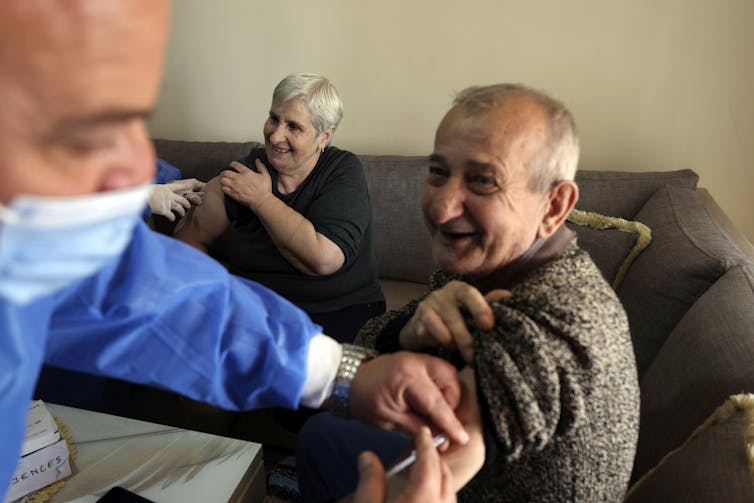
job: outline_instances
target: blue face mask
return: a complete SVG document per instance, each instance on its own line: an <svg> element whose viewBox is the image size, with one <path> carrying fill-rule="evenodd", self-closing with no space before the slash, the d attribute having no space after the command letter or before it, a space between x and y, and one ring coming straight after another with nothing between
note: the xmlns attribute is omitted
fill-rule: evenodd
<svg viewBox="0 0 754 503"><path fill-rule="evenodd" d="M77 197L55 197L21 196L14 199L9 206L0 205L0 298L16 304L25 304L60 290L94 273L109 261L121 253L130 241L134 227L139 220L151 186L145 185L136 188Z"/></svg>

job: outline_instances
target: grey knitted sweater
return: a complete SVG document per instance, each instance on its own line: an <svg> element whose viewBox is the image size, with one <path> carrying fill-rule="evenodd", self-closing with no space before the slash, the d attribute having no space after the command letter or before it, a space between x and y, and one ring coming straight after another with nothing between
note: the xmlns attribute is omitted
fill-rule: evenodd
<svg viewBox="0 0 754 503"><path fill-rule="evenodd" d="M638 434L639 392L635 360L625 313L617 297L585 251L572 242L561 257L534 269L508 287L513 297L493 305L497 324L490 332L473 329L475 367L478 391L488 444L486 465L459 494L459 501L476 502L590 502L619 501L625 492L632 468ZM381 349L397 346L397 333L413 314L421 298L371 321L360 332L356 342ZM429 292L457 277L438 270L431 278Z"/></svg>

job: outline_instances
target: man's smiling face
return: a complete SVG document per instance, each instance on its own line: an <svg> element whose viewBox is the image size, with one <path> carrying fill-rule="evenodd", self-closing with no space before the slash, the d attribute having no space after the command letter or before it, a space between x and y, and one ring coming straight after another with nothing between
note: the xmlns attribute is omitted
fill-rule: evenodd
<svg viewBox="0 0 754 503"><path fill-rule="evenodd" d="M424 217L432 238L434 258L443 269L473 277L483 277L508 264L529 248L540 233L543 218L547 212L548 194L531 190L527 168L529 162L544 147L547 137L544 114L538 106L524 98L509 99L489 110L472 116L458 106L451 109L442 120L436 135L434 151L429 160L429 171L422 199Z"/></svg>

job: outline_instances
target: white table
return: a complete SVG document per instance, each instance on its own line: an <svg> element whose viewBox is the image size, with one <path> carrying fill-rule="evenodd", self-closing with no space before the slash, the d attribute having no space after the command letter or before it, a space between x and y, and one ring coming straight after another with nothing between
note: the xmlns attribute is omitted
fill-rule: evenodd
<svg viewBox="0 0 754 503"><path fill-rule="evenodd" d="M81 503L94 503L111 487L118 485L137 493L157 503L185 502L260 502L264 500L266 490L261 444L218 436L47 403L48 408L53 416L61 419L70 432L78 452L72 467L75 473L50 501L54 503L72 502Z"/></svg>

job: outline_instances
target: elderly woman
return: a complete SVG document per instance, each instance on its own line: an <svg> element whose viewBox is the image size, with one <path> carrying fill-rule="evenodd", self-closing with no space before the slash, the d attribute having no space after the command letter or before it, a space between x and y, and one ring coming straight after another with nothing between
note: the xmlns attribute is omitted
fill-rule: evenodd
<svg viewBox="0 0 754 503"><path fill-rule="evenodd" d="M234 162L205 186L202 206L195 207L174 236L206 252L215 240L228 230L231 234L228 266L233 273L259 282L278 292L309 313L312 319L323 327L325 333L341 341L351 341L365 321L385 311L384 297L378 282L372 240L371 210L365 177L359 159L353 154L329 145L342 116L342 103L336 89L325 77L309 74L294 74L283 79L274 90L269 115L263 126L264 147L253 151L243 162Z"/></svg>
<svg viewBox="0 0 754 503"><path fill-rule="evenodd" d="M638 433L639 394L635 364L626 315L617 297L586 252L580 249L564 222L579 196L574 180L579 148L572 117L562 104L537 91L514 85L498 85L464 90L438 127L421 204L440 270L431 277L428 294L369 322L356 338L384 353L405 349L437 352L457 363L466 392L457 413L473 439L467 444L451 446L444 454L459 489L459 501L620 501L629 481ZM352 490L356 476L344 465L364 449L375 450L387 465L407 446L405 438L326 415L311 418L299 435L298 470L302 501L322 501Z"/></svg>

